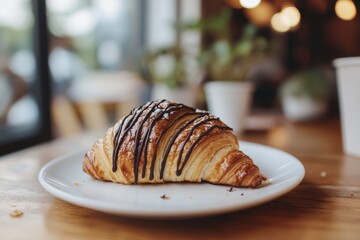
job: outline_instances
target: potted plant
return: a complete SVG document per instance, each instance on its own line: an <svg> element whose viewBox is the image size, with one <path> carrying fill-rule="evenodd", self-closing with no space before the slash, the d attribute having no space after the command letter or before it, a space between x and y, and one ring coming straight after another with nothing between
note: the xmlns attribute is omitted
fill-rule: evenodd
<svg viewBox="0 0 360 240"><path fill-rule="evenodd" d="M211 34L215 38L211 45L204 49L199 56L199 61L207 74L209 81L204 86L206 99L209 110L215 115L220 116L223 121L233 128L237 134L241 134L244 124L246 115L251 104L253 85L248 81L247 76L248 72L255 62L259 60L266 52L268 45L267 41L258 35L257 28L250 24L244 25L240 39L232 39L230 26L231 12L229 9L224 9L219 15L209 19L188 25L187 28L199 29L206 33Z"/></svg>
<svg viewBox="0 0 360 240"><path fill-rule="evenodd" d="M189 73L186 68L184 52L177 46L172 46L168 47L165 47L152 52L148 53L145 59L148 78L152 81L153 85L151 96L152 99L158 99L162 98L177 102L181 102L190 106L195 106L196 102L196 87L193 83L188 81L189 77L188 78Z"/></svg>
<svg viewBox="0 0 360 240"><path fill-rule="evenodd" d="M280 89L282 107L285 115L289 120L300 121L309 120L317 118L325 114L327 110L328 106L329 88L326 75L321 69L312 69L297 73L292 76L286 81L282 85Z"/></svg>

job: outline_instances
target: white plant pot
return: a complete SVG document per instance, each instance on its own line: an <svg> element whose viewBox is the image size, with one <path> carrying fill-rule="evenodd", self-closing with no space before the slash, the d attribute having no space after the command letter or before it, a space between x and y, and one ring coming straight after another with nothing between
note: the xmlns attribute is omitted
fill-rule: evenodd
<svg viewBox="0 0 360 240"><path fill-rule="evenodd" d="M193 107L196 107L197 94L196 93L197 89L196 86L191 85L179 88L172 89L167 86L163 84L155 84L153 87L151 95L151 99L153 100L160 99L166 99L173 102L180 103Z"/></svg>
<svg viewBox="0 0 360 240"><path fill-rule="evenodd" d="M205 83L204 89L209 110L214 116L220 117L221 120L234 130L236 134L240 135L244 128L247 115L251 104L253 88L253 85L249 83L237 82L215 81L213 82Z"/></svg>
<svg viewBox="0 0 360 240"><path fill-rule="evenodd" d="M327 102L324 100L315 100L307 96L296 96L288 95L282 97L282 106L284 114L288 119L295 121L304 121L314 119L324 115L327 109Z"/></svg>

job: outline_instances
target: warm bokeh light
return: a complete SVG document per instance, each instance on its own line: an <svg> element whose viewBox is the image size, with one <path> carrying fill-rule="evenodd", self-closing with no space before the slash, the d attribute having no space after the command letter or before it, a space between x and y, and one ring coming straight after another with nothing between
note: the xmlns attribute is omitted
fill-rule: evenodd
<svg viewBox="0 0 360 240"><path fill-rule="evenodd" d="M245 8L248 8L249 9L257 7L261 2L261 0L240 0L240 4Z"/></svg>
<svg viewBox="0 0 360 240"><path fill-rule="evenodd" d="M339 0L336 2L335 9L336 14L340 19L349 21L355 18L357 11L354 2L350 0Z"/></svg>
<svg viewBox="0 0 360 240"><path fill-rule="evenodd" d="M286 32L290 30L294 30L300 24L301 16L300 12L299 11L294 5L290 3L286 3L282 8L280 12L274 14L271 20L271 25L274 30L278 32Z"/></svg>
<svg viewBox="0 0 360 240"><path fill-rule="evenodd" d="M289 21L292 28L297 26L300 23L301 15L299 11L296 7L291 5L287 5L281 10L281 14L285 16Z"/></svg>
<svg viewBox="0 0 360 240"><path fill-rule="evenodd" d="M271 19L273 15L275 12L274 6L270 3L266 1L263 1L259 6L253 9L246 9L245 13L251 22L257 26L261 27L265 27L270 25Z"/></svg>
<svg viewBox="0 0 360 240"><path fill-rule="evenodd" d="M290 31L291 25L289 19L283 14L280 12L275 14L274 14L271 20L271 25L274 30L278 32L287 32L289 29Z"/></svg>

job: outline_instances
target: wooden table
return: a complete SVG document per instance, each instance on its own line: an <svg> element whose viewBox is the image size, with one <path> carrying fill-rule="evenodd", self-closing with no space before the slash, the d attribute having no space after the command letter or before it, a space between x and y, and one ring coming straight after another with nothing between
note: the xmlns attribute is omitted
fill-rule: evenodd
<svg viewBox="0 0 360 240"><path fill-rule="evenodd" d="M316 123L300 124L285 122L280 126L265 132L249 132L244 135L242 139L264 144L285 150L299 158L306 167L306 175L299 187L284 196L263 205L246 210L223 215L206 218L182 220L150 220L128 219L97 212L72 205L51 196L38 184L37 175L41 167L53 158L88 146L95 140L96 136L87 134L74 138L60 139L0 158L0 239L138 239L293 239L360 239L360 159L344 155L342 151L339 122L335 119ZM21 210L24 214L18 218L9 216L15 210Z"/></svg>

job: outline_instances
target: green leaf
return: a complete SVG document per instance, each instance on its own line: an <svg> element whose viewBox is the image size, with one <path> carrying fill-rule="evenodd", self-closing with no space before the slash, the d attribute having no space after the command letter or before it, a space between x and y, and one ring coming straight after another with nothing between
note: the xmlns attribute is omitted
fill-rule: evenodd
<svg viewBox="0 0 360 240"><path fill-rule="evenodd" d="M234 55L237 57L238 56L242 57L246 57L246 56L250 55L250 54L252 50L252 42L247 40L246 40L239 42L236 46L234 51Z"/></svg>
<svg viewBox="0 0 360 240"><path fill-rule="evenodd" d="M252 37L256 36L257 32L257 28L253 25L252 24L248 24L244 26L243 32L242 34L243 38L254 38Z"/></svg>
<svg viewBox="0 0 360 240"><path fill-rule="evenodd" d="M231 15L231 10L227 8L225 8L217 15L213 17L203 20L182 23L178 24L177 29L182 30L199 30L207 32L212 32L217 34L223 36L227 35L229 23L230 23Z"/></svg>
<svg viewBox="0 0 360 240"><path fill-rule="evenodd" d="M225 40L223 40L215 43L213 47L213 50L218 61L222 63L225 63L229 61L231 57L231 47L229 42Z"/></svg>

